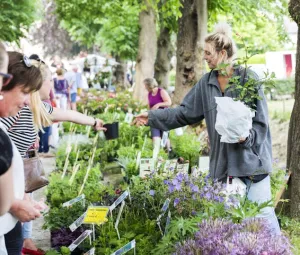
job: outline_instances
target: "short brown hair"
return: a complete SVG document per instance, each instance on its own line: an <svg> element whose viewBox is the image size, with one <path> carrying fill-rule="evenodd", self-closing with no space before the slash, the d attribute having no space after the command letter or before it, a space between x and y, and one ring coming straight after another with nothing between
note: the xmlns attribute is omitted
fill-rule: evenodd
<svg viewBox="0 0 300 255"><path fill-rule="evenodd" d="M63 75L64 71L62 68L58 68L56 71L57 75Z"/></svg>
<svg viewBox="0 0 300 255"><path fill-rule="evenodd" d="M16 52L8 52L9 60L8 69L8 73L12 74L13 76L12 80L9 83L9 84L2 88L3 91L7 91L11 90L15 87L18 86L22 86L24 90L25 90L29 93L30 92L37 91L41 88L43 81L42 75L38 67L33 66L29 67L25 64L24 59L24 55L20 53Z"/></svg>

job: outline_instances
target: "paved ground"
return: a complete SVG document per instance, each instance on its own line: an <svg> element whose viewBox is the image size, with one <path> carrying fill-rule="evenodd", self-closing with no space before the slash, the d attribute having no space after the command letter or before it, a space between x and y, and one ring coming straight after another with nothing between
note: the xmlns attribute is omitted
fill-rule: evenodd
<svg viewBox="0 0 300 255"><path fill-rule="evenodd" d="M50 248L50 233L48 230L44 230L43 231L42 226L44 222L43 217L40 218L34 221L33 225L33 229L32 238L34 241L38 248L40 248L44 250L49 250ZM55 164L55 158L41 158L46 174L47 175L54 170ZM45 188L43 188L33 193L35 194L34 195L34 199L37 201L41 200L43 197L45 200Z"/></svg>

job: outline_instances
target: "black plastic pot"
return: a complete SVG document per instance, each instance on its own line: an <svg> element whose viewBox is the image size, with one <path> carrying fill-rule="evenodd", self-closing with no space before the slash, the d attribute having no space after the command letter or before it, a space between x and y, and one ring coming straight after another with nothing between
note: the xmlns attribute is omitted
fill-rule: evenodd
<svg viewBox="0 0 300 255"><path fill-rule="evenodd" d="M107 124L103 125L107 130L104 132L106 139L106 140L110 140L115 139L119 137L119 122L115 122L111 124Z"/></svg>

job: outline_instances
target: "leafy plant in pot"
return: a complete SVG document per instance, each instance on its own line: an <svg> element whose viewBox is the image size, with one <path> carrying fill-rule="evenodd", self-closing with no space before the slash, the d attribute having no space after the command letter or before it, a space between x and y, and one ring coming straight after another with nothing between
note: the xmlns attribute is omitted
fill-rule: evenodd
<svg viewBox="0 0 300 255"><path fill-rule="evenodd" d="M118 120L119 118L119 114L115 113L109 115L105 122L109 123L104 125L104 126L107 130L104 132L106 139L106 140L110 140L115 139L119 137L119 124Z"/></svg>
<svg viewBox="0 0 300 255"><path fill-rule="evenodd" d="M215 127L217 131L221 136L221 142L232 143L237 143L241 140L239 139L248 137L251 129L252 129L252 118L255 116L258 109L264 107L264 90L269 90L274 87L274 82L275 74L273 73L265 72L262 78L258 76L255 72L251 70L247 63L255 54L249 55L249 49L243 40L244 49L245 47L246 56L237 60L237 64L231 66L225 63L220 64L215 70L225 77L229 77L229 83L225 90L225 96L215 97L217 106L217 114Z"/></svg>

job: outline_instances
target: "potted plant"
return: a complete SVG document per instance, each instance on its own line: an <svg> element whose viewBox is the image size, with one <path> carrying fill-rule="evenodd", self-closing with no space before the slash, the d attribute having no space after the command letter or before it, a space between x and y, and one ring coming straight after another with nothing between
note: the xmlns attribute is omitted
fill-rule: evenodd
<svg viewBox="0 0 300 255"><path fill-rule="evenodd" d="M106 123L104 126L107 130L104 133L107 141L108 140L115 139L119 137L119 122L117 121L119 118L119 114L118 114L114 112L113 114L109 114L106 119L107 125ZM104 119L105 121L105 118L103 118Z"/></svg>

